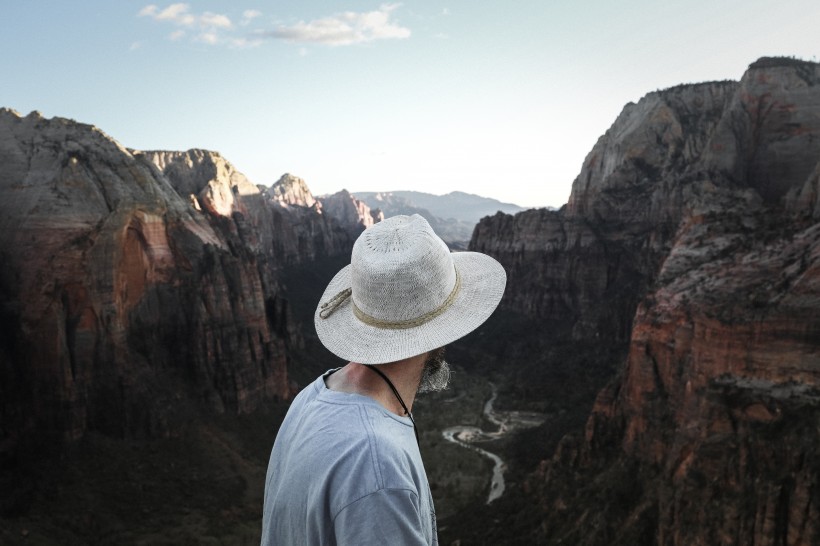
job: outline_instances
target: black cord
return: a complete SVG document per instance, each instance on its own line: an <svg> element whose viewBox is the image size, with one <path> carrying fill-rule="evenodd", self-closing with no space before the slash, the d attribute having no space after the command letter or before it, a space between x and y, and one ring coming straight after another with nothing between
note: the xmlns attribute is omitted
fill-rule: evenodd
<svg viewBox="0 0 820 546"><path fill-rule="evenodd" d="M380 376L381 376L391 389L403 408L406 414L410 419L412 423L417 443L420 447L419 434L412 413L408 409L406 405L395 387L388 377L374 366L367 364L363 365L375 372Z"/></svg>

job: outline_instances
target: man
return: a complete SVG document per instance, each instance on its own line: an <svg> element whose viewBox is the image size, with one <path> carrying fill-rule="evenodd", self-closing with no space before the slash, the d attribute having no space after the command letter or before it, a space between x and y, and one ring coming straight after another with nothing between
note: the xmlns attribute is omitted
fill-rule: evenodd
<svg viewBox="0 0 820 546"><path fill-rule="evenodd" d="M392 217L365 230L354 244L350 263L335 276L323 294L313 320L322 344L349 364L321 376L295 398L274 442L267 474L263 518L262 545L437 545L434 504L419 450L412 408L416 393L445 387L450 371L442 356L444 346L474 330L489 317L502 297L507 276L498 262L486 255L472 252L451 253L420 215Z"/></svg>

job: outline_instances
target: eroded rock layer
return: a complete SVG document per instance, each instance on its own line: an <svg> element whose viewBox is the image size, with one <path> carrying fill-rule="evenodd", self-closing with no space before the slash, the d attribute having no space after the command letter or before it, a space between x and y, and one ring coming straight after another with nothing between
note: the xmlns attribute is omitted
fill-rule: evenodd
<svg viewBox="0 0 820 546"><path fill-rule="evenodd" d="M820 65L791 59L763 59L751 65L741 81L688 85L653 93L628 106L588 155L566 207L557 212L533 211L485 218L476 229L470 247L497 255L510 274L506 304L548 325L569 324L544 335L566 336L586 345L615 336L629 352L621 371L598 396L584 435L566 437L552 458L547 458L526 485L542 508L541 525L531 536L540 543L706 545L716 544L807 545L820 543L820 277L820 229L817 198L820 161Z"/></svg>
<svg viewBox="0 0 820 546"><path fill-rule="evenodd" d="M45 119L36 113L23 117L7 109L0 111L0 318L0 449L6 462L33 445L75 440L91 429L118 436L172 434L204 406L217 411L248 412L265 398L289 396L285 348L289 340L288 314L274 277L263 262L267 234L251 240L244 235L241 216L253 211L243 199L260 192L218 155L205 152L140 154L126 149L94 127L59 118ZM153 162L171 172L165 177Z"/></svg>

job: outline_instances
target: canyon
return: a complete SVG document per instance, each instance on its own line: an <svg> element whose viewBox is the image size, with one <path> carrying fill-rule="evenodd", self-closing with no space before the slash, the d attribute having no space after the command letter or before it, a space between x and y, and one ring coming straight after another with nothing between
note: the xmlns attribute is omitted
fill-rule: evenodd
<svg viewBox="0 0 820 546"><path fill-rule="evenodd" d="M685 85L648 94L636 104L629 104L588 155L566 206L558 211L533 211L485 218L477 227L469 248L495 254L511 274L505 305L545 324L544 335L580 347L611 339L615 350L597 355L617 370L596 397L584 430L566 436L521 487L540 508L530 539L536 543L706 545L716 544L807 545L820 543L820 257L818 174L820 167L820 64L768 57L753 63L740 81Z"/></svg>
<svg viewBox="0 0 820 546"><path fill-rule="evenodd" d="M482 330L447 349L458 367L453 398L420 400L419 421L434 497L460 500L441 510L440 537L443 544L810 545L820 543L820 96L820 64L787 58L763 58L751 64L741 80L682 85L648 94L626 107L586 157L565 207L485 215L473 228L468 248L497 257L509 275L503 304ZM0 113L0 484L0 515L52 540L68 527L78 541L133 540L253 540L258 526L259 485L276 422L299 387L330 365L310 329L315 294L347 259L356 235L391 212L371 207L373 195L313 196L305 181L288 173L270 187L254 185L221 155L211 151L140 151L127 148L89 124L2 109ZM121 488L137 492L140 522L154 534L132 536L123 521L41 515L48 498L65 499L58 511L76 502L68 485L32 492L38 472L98 458L97 452L114 455L98 465L100 475L139 473L126 484L88 486L90 498L116 499ZM209 508L171 508L171 491L140 480L153 474L209 499L202 477L222 492ZM477 447L507 464L502 495L493 495L485 459L453 442L467 431ZM499 415L529 416L526 427L492 436ZM84 491L93 471L60 481ZM175 465L178 452L193 461L190 474ZM13 544L6 521L2 519L0 539ZM227 521L225 530L206 526L207 521Z"/></svg>
<svg viewBox="0 0 820 546"><path fill-rule="evenodd" d="M281 268L322 257L348 254L357 231L364 229L363 219L325 215L301 179L287 175L267 190L253 185L218 153L200 150L181 152L144 152L127 149L95 127L60 118L45 119L36 112L25 117L6 109L0 111L0 314L0 462L8 469L36 454L57 453L92 432L119 437L173 437L201 412L252 412L263 400L289 400L296 388L287 375L288 354L302 343L281 293ZM371 210L354 204L347 193L336 197L341 208L345 199L372 224ZM14 495L4 495L3 506L15 504Z"/></svg>

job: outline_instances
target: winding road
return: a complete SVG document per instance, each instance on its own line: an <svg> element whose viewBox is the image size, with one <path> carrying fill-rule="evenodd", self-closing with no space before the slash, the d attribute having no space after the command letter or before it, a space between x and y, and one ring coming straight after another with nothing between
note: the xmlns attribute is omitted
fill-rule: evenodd
<svg viewBox="0 0 820 546"><path fill-rule="evenodd" d="M475 445L473 443L497 440L511 432L540 425L545 419L545 415L534 412L522 412L518 411L500 412L494 411L493 405L497 397L497 386L491 382L492 394L484 406L483 413L486 419L499 428L494 432L487 432L475 426L460 425L447 428L442 433L445 439L465 448L470 449L492 460L494 465L487 505L503 495L505 489L504 472L507 466L499 456Z"/></svg>

